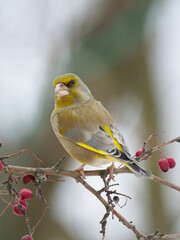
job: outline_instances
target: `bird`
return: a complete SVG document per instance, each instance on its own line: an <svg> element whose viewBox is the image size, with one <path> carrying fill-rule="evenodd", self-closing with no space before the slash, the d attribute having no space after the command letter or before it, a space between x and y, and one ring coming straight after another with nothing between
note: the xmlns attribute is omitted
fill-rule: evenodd
<svg viewBox="0 0 180 240"><path fill-rule="evenodd" d="M53 131L62 145L72 158L74 158L83 164L77 169L82 173L83 179L85 176L83 166L88 165L95 167L101 167L107 164L112 164L109 168L111 179L113 179L113 171L115 167L114 162L122 163L137 176L151 178L151 172L142 167L139 162L132 157L123 136L120 132L115 121L113 119L111 115L100 102L95 99L86 85L76 74L70 73L57 76L53 82L55 93L55 106L50 119Z"/></svg>

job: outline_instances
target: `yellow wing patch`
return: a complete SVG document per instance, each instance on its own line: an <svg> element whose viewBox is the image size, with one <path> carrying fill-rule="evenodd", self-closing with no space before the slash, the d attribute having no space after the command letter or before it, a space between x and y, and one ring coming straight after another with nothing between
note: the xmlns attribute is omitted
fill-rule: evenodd
<svg viewBox="0 0 180 240"><path fill-rule="evenodd" d="M82 147L97 153L104 155L108 155L109 154L101 150L98 150L83 143L78 143L78 145Z"/></svg>
<svg viewBox="0 0 180 240"><path fill-rule="evenodd" d="M124 152L124 151L120 143L119 144L115 138L114 138L111 130L110 127L106 126L102 126L102 127L109 135L113 140L116 147L118 149L122 152Z"/></svg>

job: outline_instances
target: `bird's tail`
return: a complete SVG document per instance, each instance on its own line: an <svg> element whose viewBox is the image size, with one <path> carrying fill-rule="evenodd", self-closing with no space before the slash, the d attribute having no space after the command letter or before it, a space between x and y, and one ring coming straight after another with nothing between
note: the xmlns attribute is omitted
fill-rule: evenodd
<svg viewBox="0 0 180 240"><path fill-rule="evenodd" d="M105 156L111 161L116 161L121 162L128 168L138 177L144 177L151 178L152 176L151 172L142 167L140 163L133 158L129 153L127 156L127 152L125 153L123 153L116 148L116 152L112 152L113 157L109 155ZM117 152L119 154L117 157ZM116 157L113 156L115 156L116 154Z"/></svg>
<svg viewBox="0 0 180 240"><path fill-rule="evenodd" d="M142 167L136 160L133 160L132 163L128 164L128 166L126 165L127 167L133 171L136 176L140 177L144 177L151 178L152 175L151 172Z"/></svg>

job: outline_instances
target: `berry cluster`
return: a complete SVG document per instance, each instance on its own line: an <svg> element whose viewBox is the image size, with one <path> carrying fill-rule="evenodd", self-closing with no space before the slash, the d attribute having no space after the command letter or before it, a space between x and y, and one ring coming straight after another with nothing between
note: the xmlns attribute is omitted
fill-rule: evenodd
<svg viewBox="0 0 180 240"><path fill-rule="evenodd" d="M23 216L27 210L28 204L26 200L30 200L32 198L33 194L31 190L24 188L20 190L19 195L20 196L15 203L15 204L13 208L13 212L18 216ZM32 240L31 236L27 235L23 236L21 240Z"/></svg>
<svg viewBox="0 0 180 240"><path fill-rule="evenodd" d="M169 157L167 158L163 158L159 160L158 165L161 171L166 172L171 168L174 168L176 164L175 160L173 159L175 158Z"/></svg>
<svg viewBox="0 0 180 240"><path fill-rule="evenodd" d="M170 157L166 158L162 158L158 161L158 165L161 171L166 172L170 169L175 167L176 166L176 162L175 162L174 158ZM143 154L143 150L142 149L138 149L140 150L137 150L135 156L138 157L142 155Z"/></svg>
<svg viewBox="0 0 180 240"><path fill-rule="evenodd" d="M31 190L24 188L22 190L21 188L20 194L19 192L20 198L16 199L18 200L16 201L14 206L13 209L14 214L19 215L17 216L22 216L24 211L25 212L26 212L28 205L29 204L25 201L31 199L33 194Z"/></svg>
<svg viewBox="0 0 180 240"><path fill-rule="evenodd" d="M24 149L17 153L11 155L5 156L0 157L0 172L5 172L8 176L8 180L6 181L1 182L1 186L3 185L7 186L7 190L0 190L0 199L1 199L8 204L0 214L1 215L6 211L8 207L12 206L12 211L15 215L19 216L23 216L25 219L26 224L28 228L29 234L24 235L21 239L22 240L33 240L32 235L44 216L48 208L47 202L44 196L41 186L41 184L47 181L50 177L50 175L43 175L40 170L37 174L34 175L28 174L23 175L23 177L19 176L15 176L13 171L10 170L11 166L9 166L5 161L4 163L4 159L8 159L16 156L21 155L25 152L29 152L33 157L33 162L31 167L33 167L34 163L36 159L40 168L42 164L45 168L45 165L42 160L36 157L34 153L27 149ZM27 202L32 198L33 194L33 193L30 189L24 188L19 191L15 188L13 183L19 183L20 178L24 184L28 184L32 182L35 188L36 196L44 201L45 205L46 206L42 216L34 227L30 227L30 220L27 213L27 208L29 207ZM9 203L4 199L2 195L9 195L12 199ZM1 144L0 142L0 146L1 148ZM11 204L14 203L13 205Z"/></svg>

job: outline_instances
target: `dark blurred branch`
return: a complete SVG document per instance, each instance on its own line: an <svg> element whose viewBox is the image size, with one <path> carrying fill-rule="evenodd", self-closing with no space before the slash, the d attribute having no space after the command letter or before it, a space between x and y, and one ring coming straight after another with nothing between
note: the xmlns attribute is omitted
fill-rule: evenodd
<svg viewBox="0 0 180 240"><path fill-rule="evenodd" d="M87 21L85 21L83 27L82 25L82 29L88 29L87 26L87 25L92 24L94 25L93 28L91 27L88 32L84 31L82 31L83 33L86 32L86 38L90 38L93 35L95 35L104 29L116 15L117 14L121 11L123 10L124 6L126 6L131 1L127 0L117 0L113 1L113 5L111 0L107 0L105 1L103 0L103 1L96 5L96 9L93 10L97 11L97 14L100 15L97 22L96 18L93 19L91 14L88 18L87 16ZM97 10L98 8L98 12Z"/></svg>

